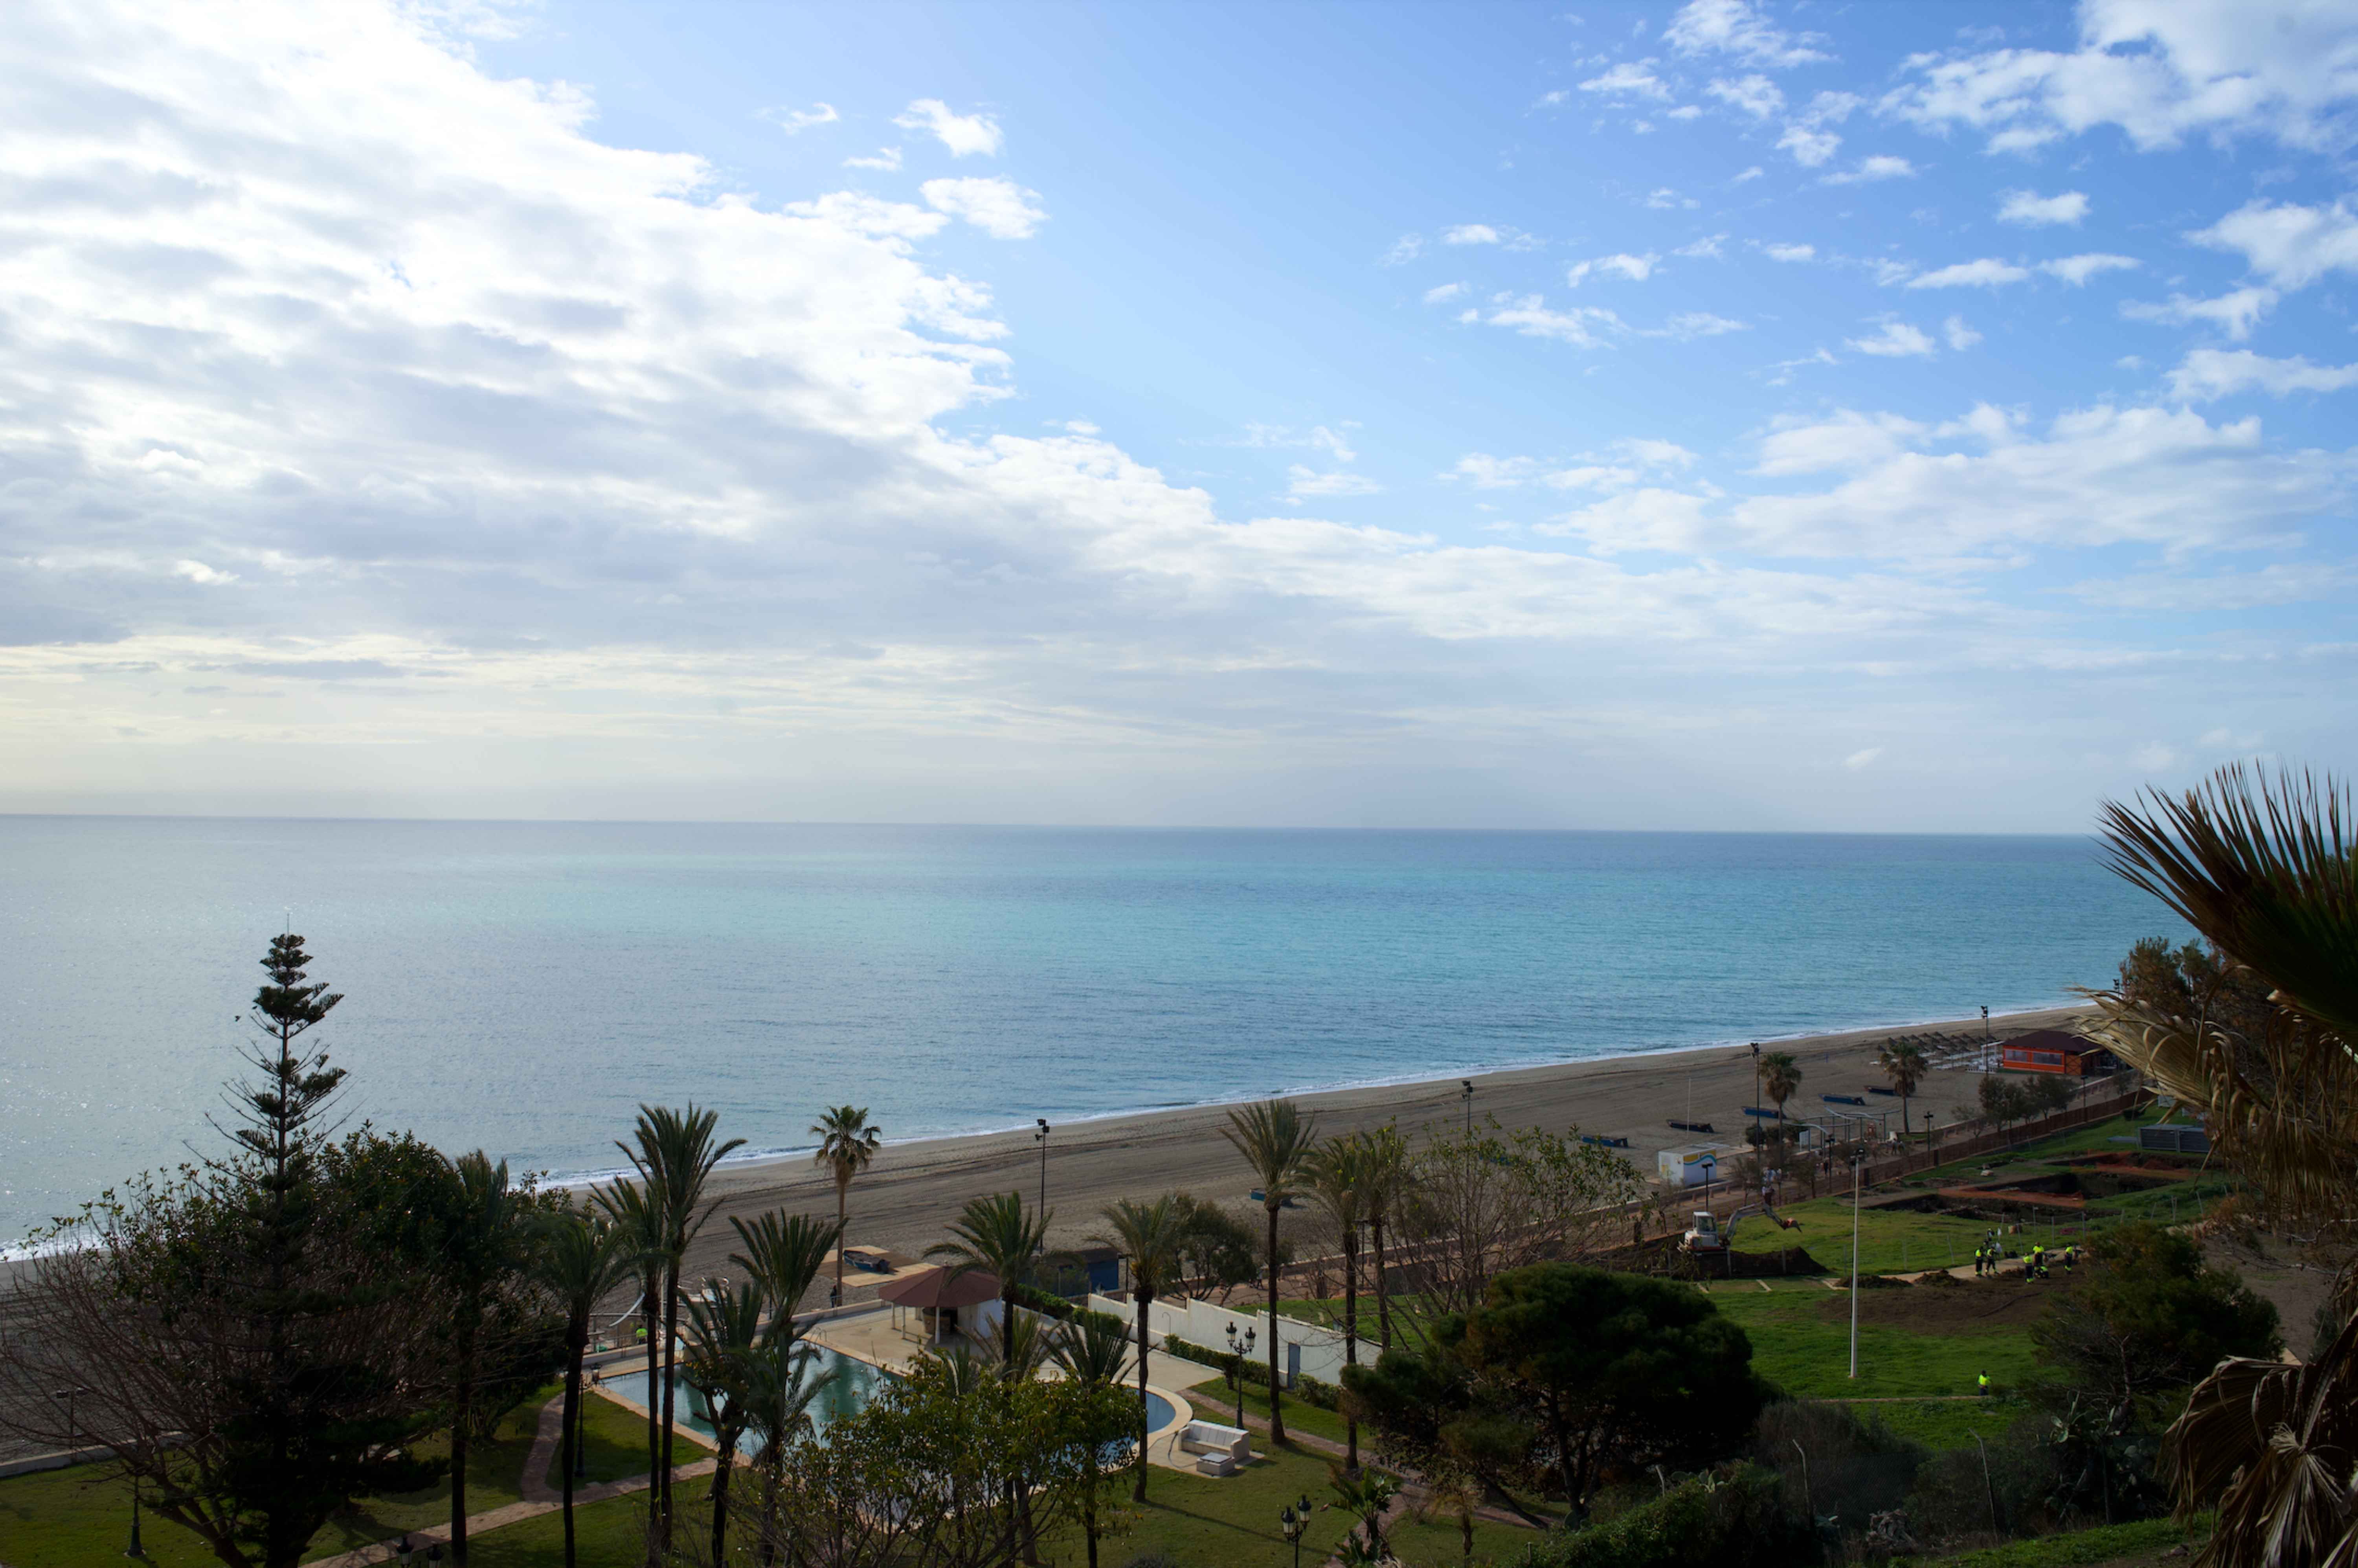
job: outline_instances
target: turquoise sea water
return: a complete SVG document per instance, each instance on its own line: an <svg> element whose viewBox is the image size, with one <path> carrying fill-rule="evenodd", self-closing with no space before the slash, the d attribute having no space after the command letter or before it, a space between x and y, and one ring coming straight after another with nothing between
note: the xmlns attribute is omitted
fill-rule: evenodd
<svg viewBox="0 0 2358 1568"><path fill-rule="evenodd" d="M234 1060L259 957L291 909L322 978L347 995L322 1034L351 1075L350 1112L560 1174L604 1170L641 1100L710 1104L753 1154L797 1149L820 1106L861 1103L893 1139L944 1134L1309 1088L2043 1005L2106 979L2133 938L2178 929L2158 907L2104 871L2085 838L1513 832L1260 832L0 817L0 1239L13 1239L130 1173L221 1147L206 1122Z"/></svg>

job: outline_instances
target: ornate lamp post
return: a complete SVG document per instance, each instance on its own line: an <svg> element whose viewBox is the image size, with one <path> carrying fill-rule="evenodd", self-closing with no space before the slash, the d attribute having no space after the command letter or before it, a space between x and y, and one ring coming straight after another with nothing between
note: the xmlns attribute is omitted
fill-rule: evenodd
<svg viewBox="0 0 2358 1568"><path fill-rule="evenodd" d="M1282 1509L1280 1518L1284 1536L1293 1548L1294 1568L1300 1568L1302 1539L1306 1532L1313 1509L1306 1493L1296 1503L1288 1505Z"/></svg>
<svg viewBox="0 0 2358 1568"><path fill-rule="evenodd" d="M135 1562L145 1562L148 1560L141 1540L140 1509L140 1476L134 1470L133 1476L134 1482L129 1543L122 1555Z"/></svg>
<svg viewBox="0 0 2358 1568"><path fill-rule="evenodd" d="M1237 1426L1241 1429L1244 1425L1244 1381L1242 1368L1252 1354L1256 1340L1256 1328L1248 1325L1240 1336L1235 1324L1231 1322L1226 1327L1227 1339L1233 1357L1228 1369L1229 1379L1235 1393L1237 1405Z"/></svg>
<svg viewBox="0 0 2358 1568"><path fill-rule="evenodd" d="M1461 1099L1465 1115L1465 1125L1466 1136L1470 1139L1471 1130L1471 1104L1475 1090L1471 1079L1461 1079Z"/></svg>

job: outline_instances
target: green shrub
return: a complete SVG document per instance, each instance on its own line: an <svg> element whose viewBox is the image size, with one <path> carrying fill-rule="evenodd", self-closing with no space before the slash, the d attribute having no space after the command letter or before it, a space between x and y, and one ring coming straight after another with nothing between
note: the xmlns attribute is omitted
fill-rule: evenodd
<svg viewBox="0 0 2358 1568"><path fill-rule="evenodd" d="M1338 1408L1338 1390L1335 1385L1305 1374L1295 1376L1291 1392L1303 1402L1324 1410L1334 1411Z"/></svg>
<svg viewBox="0 0 2358 1568"><path fill-rule="evenodd" d="M1184 1339L1174 1334L1165 1336L1164 1348L1169 1354L1217 1368L1225 1375L1232 1377L1236 1375L1240 1357L1232 1353L1214 1350Z"/></svg>
<svg viewBox="0 0 2358 1568"><path fill-rule="evenodd" d="M1135 1338L1135 1324L1117 1316L1086 1308L1074 1308L1070 1320L1079 1324L1091 1325L1128 1338Z"/></svg>
<svg viewBox="0 0 2358 1568"><path fill-rule="evenodd" d="M1015 1303L1044 1316L1059 1321L1070 1320L1078 1310L1073 1303L1030 1284L1018 1284L1012 1292Z"/></svg>
<svg viewBox="0 0 2358 1568"><path fill-rule="evenodd" d="M1817 1558L1818 1549L1812 1529L1784 1508L1776 1475L1746 1464L1725 1473L1691 1476L1654 1500L1585 1530L1552 1534L1525 1547L1518 1568L1687 1568L1706 1561L1717 1568L1781 1568Z"/></svg>

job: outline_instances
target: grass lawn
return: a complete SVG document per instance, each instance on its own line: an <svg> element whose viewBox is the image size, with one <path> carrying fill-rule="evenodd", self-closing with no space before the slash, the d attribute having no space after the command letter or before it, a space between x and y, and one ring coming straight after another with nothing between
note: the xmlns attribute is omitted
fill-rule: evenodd
<svg viewBox="0 0 2358 1568"><path fill-rule="evenodd" d="M2154 1561L2173 1547L2202 1542L2210 1534L2206 1519L2198 1519L2191 1530L2169 1519L2157 1519L2016 1541L1939 1560L1942 1568L2076 1568L2089 1564Z"/></svg>
<svg viewBox="0 0 2358 1568"><path fill-rule="evenodd" d="M1296 1431L1339 1443L1345 1442L1345 1427L1337 1413L1311 1405L1297 1398L1286 1397L1282 1407L1289 1433ZM1212 1419L1224 1422L1232 1422L1235 1414L1234 1396L1223 1383L1201 1385L1188 1393L1199 1419ZM1248 1387L1244 1402L1248 1414L1267 1418L1270 1412L1265 1387ZM1362 1441L1367 1443L1369 1434L1363 1431Z"/></svg>
<svg viewBox="0 0 2358 1568"><path fill-rule="evenodd" d="M1100 1543L1100 1562L1117 1565L1148 1551L1162 1551L1184 1568L1292 1568L1295 1554L1282 1535L1280 1510L1307 1494L1315 1510L1301 1548L1303 1563L1325 1562L1353 1521L1336 1511L1315 1507L1333 1498L1326 1459L1289 1449L1260 1460L1234 1476L1214 1479L1155 1469L1149 1476L1149 1505L1134 1514L1126 1533ZM1454 1519L1436 1519L1426 1524L1405 1522L1391 1539L1398 1556L1412 1565L1458 1563L1461 1560L1458 1529ZM1474 1552L1476 1563L1511 1560L1533 1533L1518 1528L1477 1521ZM1077 1536L1044 1542L1044 1556L1061 1562L1082 1561Z"/></svg>
<svg viewBox="0 0 2358 1568"><path fill-rule="evenodd" d="M1971 1264L1974 1249L1990 1228L1990 1221L1870 1206L1858 1216L1858 1264L1863 1272L1887 1273ZM2097 1200L2086 1213L2024 1214L2025 1230L2004 1237L2008 1251L2017 1256L2036 1240L2057 1246L2089 1230L2136 1218L2173 1224L2191 1219L2229 1191L2224 1180L2212 1176ZM2140 1118L2114 1118L2054 1135L2016 1152L1947 1165L1909 1177L1910 1185L1939 1186L2052 1173L2076 1155L2123 1149L2112 1141L2158 1119L2149 1113ZM1798 1224L1782 1231L1762 1220L1749 1220L1739 1233L1741 1252L1770 1253L1798 1244L1833 1273L1848 1273L1854 1225L1847 1195L1801 1201L1779 1207L1779 1214Z"/></svg>
<svg viewBox="0 0 2358 1568"><path fill-rule="evenodd" d="M131 1501L130 1483L94 1465L0 1479L0 1541L5 1541L7 1568L81 1568L118 1559L127 1542ZM419 1492L393 1498L362 1499L315 1535L306 1557L330 1556L425 1525L447 1522L449 1509L448 1480ZM503 1421L495 1437L471 1445L469 1504L472 1513L519 1500L522 1468L536 1428L539 1406L557 1390L553 1387L536 1392ZM143 1544L158 1568L190 1568L217 1561L190 1531L151 1515L143 1520ZM419 1444L428 1457L447 1454L446 1442ZM644 1471L643 1456L633 1474Z"/></svg>
<svg viewBox="0 0 2358 1568"><path fill-rule="evenodd" d="M645 1559L645 1493L638 1493L579 1508L576 1511L578 1568L641 1568ZM471 1568L562 1568L563 1516L554 1511L470 1540ZM681 1539L702 1539L708 1551L708 1477L676 1481L675 1500Z"/></svg>
<svg viewBox="0 0 2358 1568"><path fill-rule="evenodd" d="M1860 1414L1879 1419L1899 1434L1935 1451L1971 1446L1976 1434L1986 1441L1995 1441L2031 1407L2013 1398L1965 1400L1933 1400L1874 1403L1857 1406Z"/></svg>
<svg viewBox="0 0 2358 1568"><path fill-rule="evenodd" d="M1859 1376L1848 1377L1850 1296L1812 1282L1778 1285L1766 1293L1746 1281L1740 1289L1714 1286L1709 1295L1719 1310L1744 1328L1753 1346L1755 1368L1797 1398L1879 1398L1974 1394L1976 1375L1985 1370L2000 1386L2025 1381L2035 1366L2026 1328L2053 1285L1999 1281L1982 1285L1895 1288L1860 1292Z"/></svg>
<svg viewBox="0 0 2358 1568"><path fill-rule="evenodd" d="M648 1474L645 1419L637 1413L585 1390L585 1439L582 1450L588 1474L576 1484L583 1486ZM675 1463L687 1463L710 1452L684 1439L675 1439ZM561 1450L552 1456L545 1481L551 1488L561 1487Z"/></svg>

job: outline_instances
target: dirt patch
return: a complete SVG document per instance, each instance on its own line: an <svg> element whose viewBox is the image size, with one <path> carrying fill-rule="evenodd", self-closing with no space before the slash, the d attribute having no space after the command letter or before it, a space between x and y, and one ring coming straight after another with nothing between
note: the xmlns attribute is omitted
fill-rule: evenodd
<svg viewBox="0 0 2358 1568"><path fill-rule="evenodd" d="M2092 1169L2115 1173L2133 1171L2147 1173L2158 1180L2189 1179L2193 1175L2198 1157L2117 1151L2101 1153L2073 1162L2073 1168L2083 1172Z"/></svg>
<svg viewBox="0 0 2358 1568"><path fill-rule="evenodd" d="M1952 1285L1896 1290L1861 1291L1856 1304L1861 1324L1902 1328L1913 1333L1943 1335L2017 1334L2039 1315L2046 1300L2060 1288L2060 1280L2025 1284L2016 1276L1996 1279L1952 1281ZM1823 1321L1847 1325L1852 1304L1847 1292L1830 1292L1817 1311Z"/></svg>

